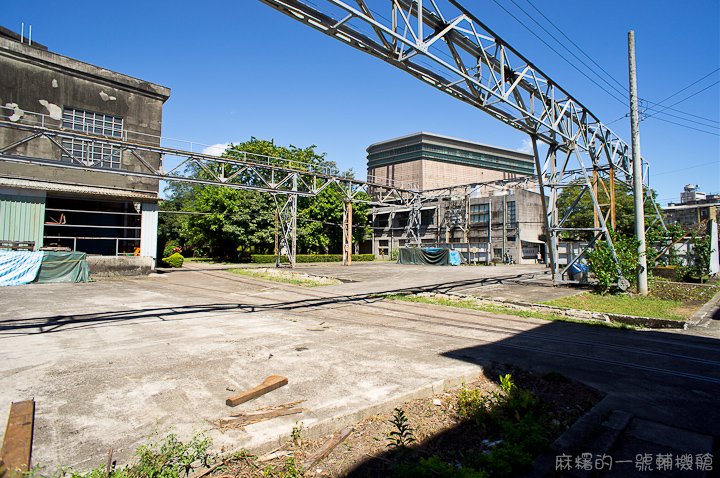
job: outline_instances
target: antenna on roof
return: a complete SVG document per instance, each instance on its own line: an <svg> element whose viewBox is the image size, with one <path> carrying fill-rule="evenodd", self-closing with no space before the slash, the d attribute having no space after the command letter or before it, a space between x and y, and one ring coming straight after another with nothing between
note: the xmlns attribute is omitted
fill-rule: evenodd
<svg viewBox="0 0 720 478"><path fill-rule="evenodd" d="M29 31L28 38L29 42L28 45L31 46L32 44L32 25L29 25Z"/></svg>
<svg viewBox="0 0 720 478"><path fill-rule="evenodd" d="M24 22L21 22L21 29L20 42L23 43L24 37Z"/></svg>

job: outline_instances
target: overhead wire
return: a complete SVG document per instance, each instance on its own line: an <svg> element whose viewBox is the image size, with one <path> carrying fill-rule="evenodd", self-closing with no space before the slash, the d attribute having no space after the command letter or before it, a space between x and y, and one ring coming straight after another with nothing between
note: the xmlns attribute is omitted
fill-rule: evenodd
<svg viewBox="0 0 720 478"><path fill-rule="evenodd" d="M674 97L717 72L720 68L719 67L659 102L650 101L643 98L641 100L651 105L645 109L655 112L645 118L658 114L662 114L701 126L714 127L713 125L709 125L698 122L679 116L663 112L666 110L671 110L680 114L690 116L702 121L720 124L720 121L685 112L672 108L675 104L668 106L661 105L666 101ZM621 91L602 77L598 75L599 78L619 92L623 97L628 98L624 90L625 86L621 83L594 59L538 8L529 0L525 1L570 43L596 66L609 78L623 90ZM510 0L514 4L537 24L541 28L560 44L572 55L582 63L586 68L591 69L587 64L579 58L566 46L546 29L534 18L514 0ZM611 124L629 115L625 115L607 124ZM663 107L661 110L656 110L658 106Z"/></svg>
<svg viewBox="0 0 720 478"><path fill-rule="evenodd" d="M561 41L541 24L536 19L514 0L510 0L514 5L560 45L571 55L589 70L593 69L583 60L571 50ZM598 75L597 78L605 82L608 86L621 95L624 99L628 99L628 95L625 88L621 83L619 88L608 81L604 78ZM548 19L543 15L555 28L562 33L565 38L566 38L581 51L584 51L571 40ZM594 60L593 63L597 64Z"/></svg>
<svg viewBox="0 0 720 478"><path fill-rule="evenodd" d="M566 39L585 56L596 66L620 87L623 91L623 95L627 97L627 95L624 91L627 85L621 83L600 64L596 61L581 47L576 43L567 35L550 19L539 9L529 0L526 0L528 4L542 16L549 23Z"/></svg>
<svg viewBox="0 0 720 478"><path fill-rule="evenodd" d="M588 75L562 54L559 52L539 35L536 33L521 20L497 0L491 0L523 27L573 68L607 94L614 99L624 105L626 105L625 100L618 97Z"/></svg>
<svg viewBox="0 0 720 478"><path fill-rule="evenodd" d="M659 105L686 90L710 76L719 71L720 71L720 68L716 68L716 69L690 84L685 87L674 93L657 103Z"/></svg>
<svg viewBox="0 0 720 478"><path fill-rule="evenodd" d="M686 101L692 98L714 86L720 83L720 80L718 80L713 83L698 91L660 110L652 114L647 116L647 118L652 117L664 111L669 108Z"/></svg>

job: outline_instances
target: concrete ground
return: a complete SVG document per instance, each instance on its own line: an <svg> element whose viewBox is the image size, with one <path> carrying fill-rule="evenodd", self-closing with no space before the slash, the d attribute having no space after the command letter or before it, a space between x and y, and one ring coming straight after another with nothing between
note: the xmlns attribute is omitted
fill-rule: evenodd
<svg viewBox="0 0 720 478"><path fill-rule="evenodd" d="M494 296L548 299L577 290L551 288L542 266L452 267L403 266L389 263L358 263L347 269L339 265L302 265L300 269L314 274L329 275L348 281L340 285L310 289L235 276L217 267L188 264L189 268L141 279L75 284L34 285L0 289L0 417L7 417L10 402L34 397L37 402L34 462L53 467L63 464L85 469L103 462L110 446L121 463L131 459L132 451L152 434L174 430L185 439L198 431L209 433L218 448L267 448L287 437L296 421L302 421L317 436L344 426L373 411L390 409L397 403L477 376L490 361L511 363L539 371L556 370L608 393L602 406L629 417L611 449L620 456L633 456L660 445L636 430L663 427L666 436L695 437L674 445L689 453L711 452L720 430L720 338L707 327L701 337L688 333L619 330L513 317L429 305L380 301L370 293L411 290L463 291ZM220 431L211 423L236 411L248 410L303 399L306 413L252 425L243 430ZM227 395L256 385L271 373L287 376L289 385L232 410L224 405Z"/></svg>

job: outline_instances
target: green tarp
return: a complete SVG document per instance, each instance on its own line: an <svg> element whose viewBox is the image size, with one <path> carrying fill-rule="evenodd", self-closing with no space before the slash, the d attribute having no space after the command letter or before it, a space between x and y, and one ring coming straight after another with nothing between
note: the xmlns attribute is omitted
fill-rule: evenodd
<svg viewBox="0 0 720 478"><path fill-rule="evenodd" d="M450 265L450 252L448 249L430 248L406 247L399 249L398 263L401 264L428 265Z"/></svg>
<svg viewBox="0 0 720 478"><path fill-rule="evenodd" d="M88 282L89 278L89 269L86 258L86 253L80 252L55 252L45 251L43 257L41 265L36 281L38 283L79 282Z"/></svg>

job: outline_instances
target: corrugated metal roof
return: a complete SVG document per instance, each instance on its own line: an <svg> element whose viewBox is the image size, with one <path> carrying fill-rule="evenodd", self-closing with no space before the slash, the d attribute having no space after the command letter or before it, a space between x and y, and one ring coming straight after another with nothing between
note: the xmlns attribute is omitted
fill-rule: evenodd
<svg viewBox="0 0 720 478"><path fill-rule="evenodd" d="M116 189L91 186L86 186L30 180L11 178L0 178L0 186L24 189L31 189L44 191L73 193L100 196L134 199L144 199L157 200L159 196L149 193L145 193Z"/></svg>

